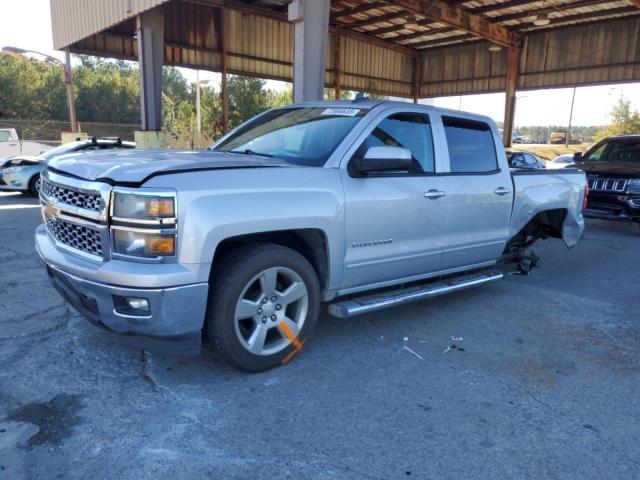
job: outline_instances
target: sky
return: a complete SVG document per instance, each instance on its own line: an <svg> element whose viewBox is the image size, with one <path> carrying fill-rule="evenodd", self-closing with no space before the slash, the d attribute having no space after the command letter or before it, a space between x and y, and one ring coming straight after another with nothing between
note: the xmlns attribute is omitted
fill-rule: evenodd
<svg viewBox="0 0 640 480"><path fill-rule="evenodd" d="M0 47L9 45L31 50L36 50L63 59L62 53L53 49L51 30L49 0L0 0L2 4L0 19ZM573 88L517 92L515 126L540 125L567 125L569 121ZM640 110L640 83L630 83L621 85L611 85L576 88L572 125L602 125L608 121L608 114L614 101L621 95L632 101L632 109ZM428 102L437 106L455 109L488 115L497 121L502 121L504 114L504 93L435 98ZM200 71L199 76L201 80L210 79L214 85L219 84L220 75L212 72ZM188 69L179 69L191 83L196 80L196 71ZM267 81L268 88L279 90L285 88L285 82Z"/></svg>

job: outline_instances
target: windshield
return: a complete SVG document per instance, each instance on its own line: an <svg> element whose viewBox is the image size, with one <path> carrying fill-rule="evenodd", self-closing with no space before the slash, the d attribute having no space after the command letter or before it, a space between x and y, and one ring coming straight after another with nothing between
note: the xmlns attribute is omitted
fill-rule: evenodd
<svg viewBox="0 0 640 480"><path fill-rule="evenodd" d="M368 110L360 108L325 107L306 107L302 108L279 109L268 112L235 133L215 147L214 150L224 152L250 154L281 159L293 164L309 166L322 166L349 132Z"/></svg>
<svg viewBox="0 0 640 480"><path fill-rule="evenodd" d="M608 142L595 147L584 155L583 159L587 161L625 162L635 162L640 163L640 139L636 140L618 141Z"/></svg>

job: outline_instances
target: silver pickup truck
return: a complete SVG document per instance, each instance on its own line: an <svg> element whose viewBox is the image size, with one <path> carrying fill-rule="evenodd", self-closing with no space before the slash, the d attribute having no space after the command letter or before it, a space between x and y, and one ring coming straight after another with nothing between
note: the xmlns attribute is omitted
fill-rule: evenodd
<svg viewBox="0 0 640 480"><path fill-rule="evenodd" d="M585 227L581 213L587 192L585 174L573 169L550 171L510 170L496 125L487 117L405 103L364 100L297 104L265 112L229 133L207 151L113 151L87 156L71 154L52 161L43 175L40 196L43 222L36 231L36 245L53 285L84 316L106 329L165 344L198 349L203 335L226 360L245 370L260 371L285 363L300 351L318 321L321 304L328 304L328 313L344 318L501 279L495 263L515 261L525 272L535 260L528 247L539 238L560 237L569 248L577 243Z"/></svg>

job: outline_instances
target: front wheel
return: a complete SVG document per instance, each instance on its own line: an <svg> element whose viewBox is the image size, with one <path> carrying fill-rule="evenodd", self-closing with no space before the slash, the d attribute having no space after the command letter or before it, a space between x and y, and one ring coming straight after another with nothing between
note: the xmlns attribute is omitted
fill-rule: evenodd
<svg viewBox="0 0 640 480"><path fill-rule="evenodd" d="M41 175L37 174L30 179L27 194L30 196L34 196L32 197L38 196L39 184L40 180L40 176Z"/></svg>
<svg viewBox="0 0 640 480"><path fill-rule="evenodd" d="M254 244L238 248L226 256L214 270L209 308L205 326L207 336L214 348L230 363L241 369L254 372L263 371L288 362L301 350L305 340L314 329L318 319L320 304L320 286L315 270L305 258L294 250L274 244Z"/></svg>

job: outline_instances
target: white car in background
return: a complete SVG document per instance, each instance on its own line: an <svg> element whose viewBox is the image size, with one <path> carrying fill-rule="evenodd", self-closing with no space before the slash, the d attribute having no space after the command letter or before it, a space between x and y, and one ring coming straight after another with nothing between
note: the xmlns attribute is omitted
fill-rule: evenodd
<svg viewBox="0 0 640 480"><path fill-rule="evenodd" d="M36 156L53 148L49 145L42 143L30 141L21 141L18 136L17 131L13 128L0 128L0 159L8 156L21 155L25 155Z"/></svg>
<svg viewBox="0 0 640 480"><path fill-rule="evenodd" d="M558 168L565 168L574 164L575 162L574 158L574 154L562 154L547 163L547 168L557 169Z"/></svg>

